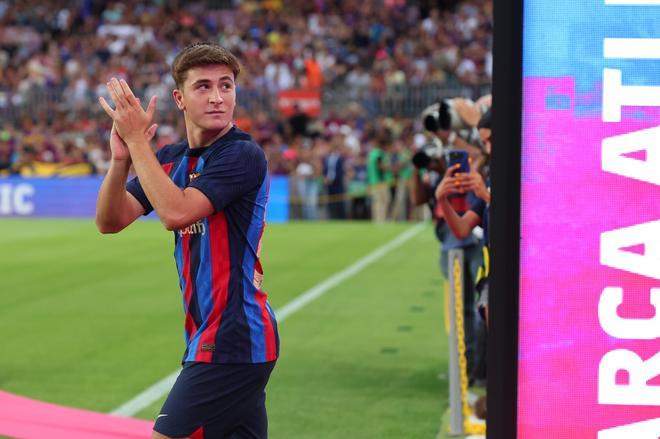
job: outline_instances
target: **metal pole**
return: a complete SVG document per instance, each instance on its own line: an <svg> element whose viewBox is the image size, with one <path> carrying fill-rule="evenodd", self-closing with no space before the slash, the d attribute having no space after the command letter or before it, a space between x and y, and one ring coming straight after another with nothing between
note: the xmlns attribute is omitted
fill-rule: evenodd
<svg viewBox="0 0 660 439"><path fill-rule="evenodd" d="M449 288L445 289L449 294L449 307L450 323L449 346L449 395L450 417L450 435L455 436L464 436L463 398L462 400L461 377L459 358L457 322L456 284L464 287L462 271L456 274L454 267L459 266L462 270L464 253L462 249L450 249L448 255L448 269L449 277L448 282Z"/></svg>

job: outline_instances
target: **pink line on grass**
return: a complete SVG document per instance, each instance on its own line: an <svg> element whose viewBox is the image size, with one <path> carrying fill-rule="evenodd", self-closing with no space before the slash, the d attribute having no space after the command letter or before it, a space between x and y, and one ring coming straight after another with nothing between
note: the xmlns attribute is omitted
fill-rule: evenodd
<svg viewBox="0 0 660 439"><path fill-rule="evenodd" d="M128 439L147 438L151 437L153 423L149 421L127 418L117 417L105 414L46 403L15 395L4 391L0 391L0 435L28 439Z"/></svg>

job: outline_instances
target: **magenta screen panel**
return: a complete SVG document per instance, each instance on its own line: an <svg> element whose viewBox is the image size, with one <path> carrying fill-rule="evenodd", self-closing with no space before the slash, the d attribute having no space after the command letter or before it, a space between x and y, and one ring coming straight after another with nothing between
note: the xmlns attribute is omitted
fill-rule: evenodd
<svg viewBox="0 0 660 439"><path fill-rule="evenodd" d="M522 148L518 406L518 439L590 438L609 439L658 439L660 435L660 0L525 0L523 38L523 125Z"/></svg>

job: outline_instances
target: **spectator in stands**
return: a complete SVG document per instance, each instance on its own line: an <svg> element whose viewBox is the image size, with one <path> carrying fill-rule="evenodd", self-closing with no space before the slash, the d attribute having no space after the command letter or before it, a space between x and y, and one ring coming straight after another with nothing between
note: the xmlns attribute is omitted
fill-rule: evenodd
<svg viewBox="0 0 660 439"><path fill-rule="evenodd" d="M284 152L289 147L284 141L281 135L275 132L271 138L266 140L262 145L268 161L269 169L271 175L286 175L290 173L289 164L284 157Z"/></svg>
<svg viewBox="0 0 660 439"><path fill-rule="evenodd" d="M296 102L293 107L293 114L288 120L290 131L290 136L293 138L300 136L307 136L308 132L308 126L310 122L310 118L302 109L300 105Z"/></svg>
<svg viewBox="0 0 660 439"><path fill-rule="evenodd" d="M411 154L406 143L411 141L410 136L406 136L394 141L391 157L391 164L394 181L393 187L394 191L392 201L391 218L396 221L404 221L408 219L410 181L412 174Z"/></svg>
<svg viewBox="0 0 660 439"><path fill-rule="evenodd" d="M83 151L75 145L72 141L68 140L64 144L62 148L63 157L59 161L63 166L85 163L86 161Z"/></svg>
<svg viewBox="0 0 660 439"><path fill-rule="evenodd" d="M348 194L351 200L351 219L358 220L362 220L369 219L370 215L367 202L368 188L367 167L364 153L357 152L352 158L347 176L348 180Z"/></svg>
<svg viewBox="0 0 660 439"><path fill-rule="evenodd" d="M302 150L300 154L294 177L296 181L297 193L299 201L302 206L302 218L306 220L314 220L318 219L318 212L319 178L321 174L321 167L320 160L313 149L310 147Z"/></svg>
<svg viewBox="0 0 660 439"><path fill-rule="evenodd" d="M323 174L325 189L328 199L329 219L346 219L345 202L345 172L344 139L342 134L335 134L331 140L331 148L328 154L323 160Z"/></svg>
<svg viewBox="0 0 660 439"><path fill-rule="evenodd" d="M12 173L27 177L40 175L40 166L37 160L37 149L32 145L26 144L21 149L16 160L11 167Z"/></svg>
<svg viewBox="0 0 660 439"><path fill-rule="evenodd" d="M271 118L268 115L265 111L261 110L256 115L252 125L252 134L256 142L262 144L272 137L277 131L277 125L275 121Z"/></svg>
<svg viewBox="0 0 660 439"><path fill-rule="evenodd" d="M0 176L3 172L7 172L11 169L12 165L12 149L8 138L3 138L0 133Z"/></svg>
<svg viewBox="0 0 660 439"><path fill-rule="evenodd" d="M300 149L309 137L343 135L347 153L344 168L352 176L361 176L364 156L370 181L381 178L387 185L393 178L392 169L387 168L388 156L381 148L370 152L383 128L391 131L391 146L404 137L409 121L399 117L383 118L405 107L413 118L406 98L435 95L439 87L479 86L490 83L492 18L492 0L443 1L432 10L420 3L391 0L378 4L371 2L335 2L295 0L286 3L287 13L283 13L284 2L237 2L218 10L201 3L183 3L174 8L170 3L143 0L78 2L74 0L9 2L0 0L0 119L20 128L13 134L11 157L21 157L23 145L29 145L35 150L37 164L85 161L103 174L109 167L109 154L103 142L111 130L95 103L98 96L106 96L105 83L113 76L129 79L137 95L160 97L158 146L175 142L186 133L170 94L173 85L167 66L179 48L198 40L218 40L244 60L244 78L238 91L242 105L237 122L249 129L268 155L271 175L292 175L310 158ZM277 114L276 95L281 89L306 87L322 89L324 117L314 120L298 108L292 120ZM370 207L380 209L379 220L387 218L380 207L394 200L392 214L399 219L406 218L400 183L406 179L406 170L398 170L399 183L391 186L393 192ZM325 156L324 142L313 141L312 157ZM353 174L351 160L358 164Z"/></svg>
<svg viewBox="0 0 660 439"><path fill-rule="evenodd" d="M388 218L387 214L391 199L391 195L387 175L391 170L389 161L390 159L389 152L391 141L389 131L383 131L370 151L367 158L367 167L369 190L371 197L371 212L372 220L376 222L385 222Z"/></svg>

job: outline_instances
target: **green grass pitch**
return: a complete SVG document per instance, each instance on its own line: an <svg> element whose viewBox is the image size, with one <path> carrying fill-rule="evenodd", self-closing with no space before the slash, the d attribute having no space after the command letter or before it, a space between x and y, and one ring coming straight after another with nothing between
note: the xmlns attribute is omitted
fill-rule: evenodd
<svg viewBox="0 0 660 439"><path fill-rule="evenodd" d="M156 221L140 221L119 235L101 236L91 221L0 219L0 332L1 336L0 389L49 402L104 412L110 411L177 369L183 350L183 311L173 257L173 237ZM280 326L281 356L267 389L271 439L308 438L434 438L447 404L447 343L442 320L442 282L437 264L438 248L430 227L287 319ZM404 224L375 225L348 223L295 223L267 225L262 255L265 273L264 286L274 310L411 227ZM135 415L143 419L154 419L162 401Z"/></svg>

